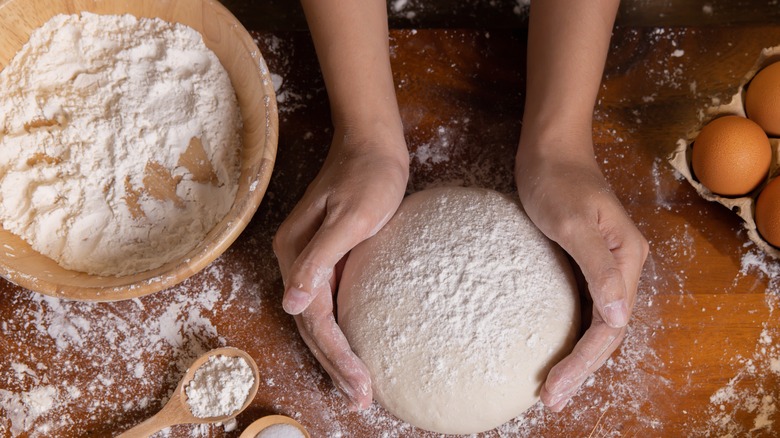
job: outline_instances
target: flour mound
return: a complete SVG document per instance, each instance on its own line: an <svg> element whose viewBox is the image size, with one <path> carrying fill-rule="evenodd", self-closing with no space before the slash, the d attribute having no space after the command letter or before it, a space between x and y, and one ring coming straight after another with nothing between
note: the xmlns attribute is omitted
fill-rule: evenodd
<svg viewBox="0 0 780 438"><path fill-rule="evenodd" d="M0 220L5 229L24 238L34 249L70 269L101 275L125 275L156 268L189 252L224 217L234 202L238 182L241 119L236 97L226 71L195 29L161 20L84 13L56 16L36 31L0 75Z"/></svg>
<svg viewBox="0 0 780 438"><path fill-rule="evenodd" d="M232 415L244 406L254 384L254 377L251 367L244 358L216 355L211 357L195 371L193 378L186 387L187 402L193 415L199 418L207 418Z"/></svg>
<svg viewBox="0 0 780 438"><path fill-rule="evenodd" d="M365 362L372 376L375 399L394 415L418 427L441 433L469 434L490 430L523 413L538 400L539 390L550 368L572 349L579 323L578 295L570 265L561 250L549 240L531 223L516 199L485 189L439 188L416 193L406 198L391 221L375 236L352 250L344 270L338 297L339 323L356 354Z"/></svg>

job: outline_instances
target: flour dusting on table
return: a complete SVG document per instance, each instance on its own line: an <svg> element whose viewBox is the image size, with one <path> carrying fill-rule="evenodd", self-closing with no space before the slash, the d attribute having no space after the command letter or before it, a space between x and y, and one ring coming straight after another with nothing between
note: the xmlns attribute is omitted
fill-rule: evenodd
<svg viewBox="0 0 780 438"><path fill-rule="evenodd" d="M652 252L646 264L628 334L618 351L587 382L561 414L552 413L537 404L528 412L480 438L535 437L552 430L563 436L623 437L666 436L670 405L680 413L682 436L712 437L775 436L778 431L778 385L765 384L780 379L780 329L776 312L780 304L780 264L763 256L755 247L731 248L739 251L734 274L718 293L759 289L764 293L756 308L717 308L697 299L690 291L702 274L702 263L716 250L690 243L703 238L700 224L713 212L698 204L699 213L690 214L691 204L701 200L679 194L680 182L665 162L648 161L642 142L648 132L658 129L656 103L670 91L710 103L702 91L713 85L689 85L682 61L697 53L685 39L701 29L620 30L621 41L661 53L634 68L650 78L633 91L648 105L636 113L613 101L596 109L596 149L598 162L619 161L621 166L604 166L608 180L633 175L636 183L613 188L651 244ZM332 133L327 119L311 120L312 109L328 107L323 85L312 86L294 75L316 67L314 51L293 53L295 39L309 36L264 33L256 38L270 69L284 78L279 87L288 99L280 103L281 131L289 130L287 119L309 128L285 140L289 153L281 156L265 202L272 206L240 238L241 256L229 252L203 273L170 290L126 304L92 305L43 298L14 288L4 298L27 310L0 320L0 336L14 351L0 367L0 424L0 436L7 430L34 436L50 436L47 430L80 437L90 432L72 420L89 411L93 427L108 421L107 431L125 429L160 407L195 356L228 342L245 323L219 325L214 315L245 309L236 298L256 294L266 307L252 306L252 323L279 308L281 278L269 245L274 232L268 224L278 224L295 203L312 177L297 155L323 161ZM261 338L284 339L286 348L254 347L270 373L261 375L259 395L269 394L261 410L292 416L317 437L342 438L357 436L437 438L396 419L376 404L361 413L349 412L329 379L300 340L292 322L275 322L276 333ZM464 106L441 118L442 131L418 132L413 129L411 189L416 189L458 182L512 192L511 171L515 138L507 138L504 151L499 143L479 144L469 140L485 138L477 115ZM721 342L729 338L707 339L694 323L718 325L721 311L752 313L762 327L743 352L724 351ZM712 386L699 363L668 364L670 356L694 361L697 354L686 349L708 341L717 345L728 378ZM158 436L224 436L222 429L198 426L178 430ZM225 258L251 258L243 272L246 278L224 275ZM690 330L690 345L669 345L666 332ZM131 359L124 365L102 363L105 353ZM651 223L641 220L648 211L667 220ZM399 94L412 82L401 67L396 74L406 81ZM118 387L137 398L111 396ZM689 393L705 403L690 404L685 398ZM85 357L95 363L76 366L76 360ZM416 1L410 0L400 13L411 10ZM607 76L604 87L619 86ZM682 58L670 55L684 46ZM627 72L611 70L617 77ZM691 370L681 377L679 369Z"/></svg>
<svg viewBox="0 0 780 438"><path fill-rule="evenodd" d="M0 376L7 366L12 367L8 380L0 380L0 436L5 428L13 436L47 437L55 430L58 436L82 436L89 431L73 419L81 412L91 412L109 430L122 430L140 421L139 415L150 416L163 406L178 382L195 359L206 352L229 343L212 322L214 315L231 310L240 294L257 294L256 286L249 284L240 276L226 275L223 262L219 259L202 272L171 289L140 299L115 303L93 303L75 302L24 292L9 298L23 303L28 312L4 319L0 325L0 334L13 351L0 366ZM192 427L192 436L202 436L211 426ZM260 309L241 309L255 313Z"/></svg>
<svg viewBox="0 0 780 438"><path fill-rule="evenodd" d="M748 251L742 256L740 275L757 274L767 279L766 302L768 317L757 340L755 350L748 356L735 355L736 371L734 376L711 395L707 412L710 419L709 424L699 427L697 431L708 436L745 436L749 434L773 434L777 431L778 407L780 396L777 387L764 387L755 383L765 381L771 377L780 378L780 330L774 322L780 301L780 263L764 253L759 249L755 248ZM739 418L752 419L751 428L744 428L744 421L735 421ZM734 284L741 278L737 277Z"/></svg>

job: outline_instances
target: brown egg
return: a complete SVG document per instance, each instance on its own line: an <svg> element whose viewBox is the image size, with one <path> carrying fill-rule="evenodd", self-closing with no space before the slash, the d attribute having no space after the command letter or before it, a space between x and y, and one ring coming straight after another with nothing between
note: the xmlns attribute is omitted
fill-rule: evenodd
<svg viewBox="0 0 780 438"><path fill-rule="evenodd" d="M755 216L756 225L761 236L772 245L780 247L780 178L775 178L762 190L756 203Z"/></svg>
<svg viewBox="0 0 780 438"><path fill-rule="evenodd" d="M739 196L747 194L759 186L767 176L771 159L771 146L766 135L759 125L745 118L736 116L725 116L710 121L699 133L693 145L692 156L693 171L697 179L712 192L724 196Z"/></svg>
<svg viewBox="0 0 780 438"><path fill-rule="evenodd" d="M757 73L748 85L746 94L745 109L748 117L760 125L766 133L772 136L780 136L780 62L776 62L764 68Z"/></svg>

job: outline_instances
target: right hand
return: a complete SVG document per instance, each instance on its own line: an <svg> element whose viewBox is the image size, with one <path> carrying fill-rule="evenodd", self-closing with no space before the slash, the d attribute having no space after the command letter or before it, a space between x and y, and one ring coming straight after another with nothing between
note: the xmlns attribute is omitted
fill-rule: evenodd
<svg viewBox="0 0 780 438"><path fill-rule="evenodd" d="M278 229L273 244L285 286L283 305L286 312L294 315L301 336L314 355L348 400L352 409L366 409L372 400L370 375L364 363L355 355L335 320L333 302L339 278L337 267L352 248L377 233L396 211L404 195L408 178L409 156L402 133L397 130L372 129L369 136L362 131L337 128L329 153L321 170L291 213Z"/></svg>
<svg viewBox="0 0 780 438"><path fill-rule="evenodd" d="M602 366L619 345L626 334L627 326L636 298L639 281L648 252L648 243L626 213L596 164L590 133L586 131L570 139L563 145L540 143L527 134L521 141L516 168L516 180L522 204L529 217L543 233L562 247L580 268L588 285L587 289L593 302L591 323L571 352L550 370L540 393L541 401L554 412L561 411L586 379Z"/></svg>

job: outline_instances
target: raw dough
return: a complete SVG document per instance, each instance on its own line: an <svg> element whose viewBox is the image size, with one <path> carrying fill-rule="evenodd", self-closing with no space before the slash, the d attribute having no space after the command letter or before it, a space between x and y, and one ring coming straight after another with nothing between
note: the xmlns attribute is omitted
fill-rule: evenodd
<svg viewBox="0 0 780 438"><path fill-rule="evenodd" d="M539 390L551 366L571 350L579 327L578 293L570 265L563 252L534 226L515 199L490 190L470 188L437 188L416 193L406 198L391 221L375 236L353 250L344 269L338 299L338 320L354 351L365 362L372 376L375 399L398 418L421 428L441 433L469 434L490 430L523 413L538 400Z"/></svg>

